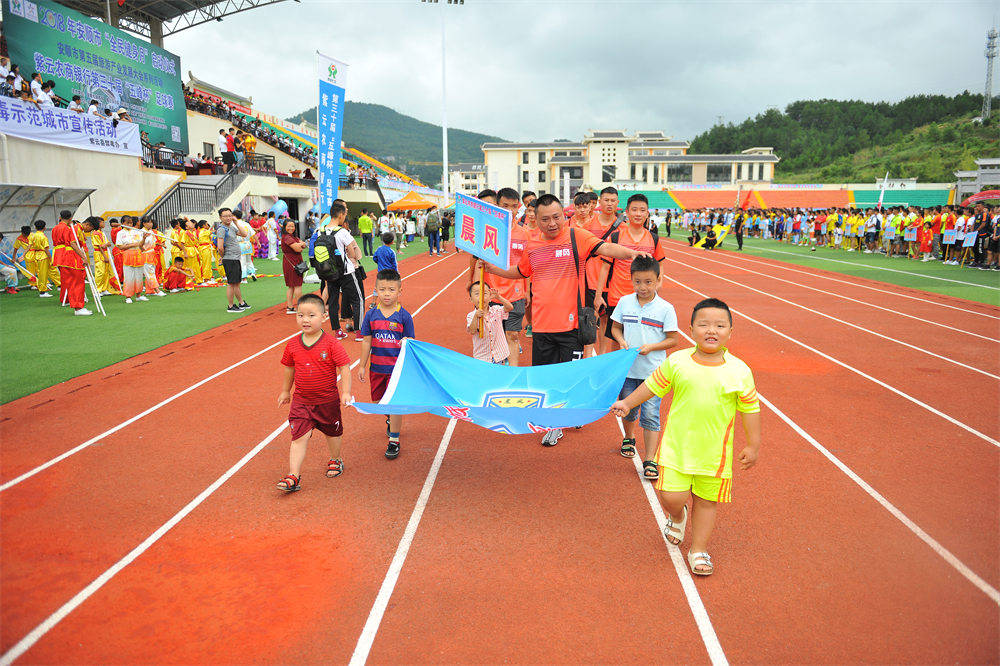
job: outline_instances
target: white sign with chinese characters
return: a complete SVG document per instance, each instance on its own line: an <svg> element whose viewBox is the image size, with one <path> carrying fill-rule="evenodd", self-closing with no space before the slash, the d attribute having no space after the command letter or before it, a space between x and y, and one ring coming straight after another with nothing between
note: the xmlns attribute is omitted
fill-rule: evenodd
<svg viewBox="0 0 1000 666"><path fill-rule="evenodd" d="M86 150L125 155L141 156L140 126L129 122L118 122L116 127L111 118L99 118L95 116L52 107L40 108L33 104L10 98L0 98L0 133L36 141Z"/></svg>

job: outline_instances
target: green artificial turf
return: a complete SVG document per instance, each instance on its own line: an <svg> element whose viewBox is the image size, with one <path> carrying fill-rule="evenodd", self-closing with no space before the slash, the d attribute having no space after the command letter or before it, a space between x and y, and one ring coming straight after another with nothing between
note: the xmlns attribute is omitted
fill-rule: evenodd
<svg viewBox="0 0 1000 666"><path fill-rule="evenodd" d="M286 288L281 277L281 262L256 259L255 264L259 274L275 274L280 277L265 278L243 285L242 294L252 308L238 315L226 312L225 287L207 287L197 291L153 297L148 301L126 305L120 297L105 297L103 301L108 317L102 317L91 302L86 306L96 313L88 317L76 317L69 307L59 307L57 289L50 290L54 298L40 299L37 292L25 288L16 295L0 294L0 403L5 403L80 375L90 372L283 302L286 296ZM427 251L426 241L418 240L399 252L400 259ZM374 274L374 262L366 257L363 263L370 276Z"/></svg>
<svg viewBox="0 0 1000 666"><path fill-rule="evenodd" d="M1000 272L978 270L966 267L946 266L940 261L926 262L900 258L888 258L881 254L867 254L829 248L818 248L814 253L809 248L778 242L772 239L745 238L743 253L842 274L865 278L994 305L1000 305ZM736 251L735 238L727 237L723 242L723 249ZM748 264L748 268L759 270L760 266ZM673 238L684 241L680 233Z"/></svg>

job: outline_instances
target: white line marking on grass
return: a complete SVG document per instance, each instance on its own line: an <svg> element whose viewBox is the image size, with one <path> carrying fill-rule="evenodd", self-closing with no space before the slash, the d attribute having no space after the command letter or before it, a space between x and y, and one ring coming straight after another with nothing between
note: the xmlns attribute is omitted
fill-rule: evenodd
<svg viewBox="0 0 1000 666"><path fill-rule="evenodd" d="M457 422L455 419L450 419L439 445L434 459L405 529L357 643L350 660L350 665L360 665L366 663L376 635L417 530Z"/></svg>
<svg viewBox="0 0 1000 666"><path fill-rule="evenodd" d="M714 666L725 666L728 661L684 558L679 546L669 543L663 534L666 521L666 515L656 496L653 484L644 478L642 468L638 456L633 456L632 460L639 480L652 511L662 538L667 548L672 563L711 661ZM620 431L624 437L624 431L621 418L615 417Z"/></svg>
<svg viewBox="0 0 1000 666"><path fill-rule="evenodd" d="M0 492L4 491L20 483L46 469L85 449L132 424L192 391L288 341L299 333L294 333L250 355L172 395L149 408L67 451L1 485ZM442 261L449 259L452 255L448 255L402 278L403 280L412 277Z"/></svg>
<svg viewBox="0 0 1000 666"><path fill-rule="evenodd" d="M812 352L890 391L957 426L995 446L1000 448L1000 441L993 438L904 392L860 370L772 327L735 308L731 308L733 312L771 332ZM666 275L667 279L692 292L704 298L704 294Z"/></svg>
<svg viewBox="0 0 1000 666"><path fill-rule="evenodd" d="M992 342L1000 342L999 339L956 328L947 324L937 322L865 301L858 300L838 293L832 292L779 277L772 274L760 272L752 269L736 265L728 262L711 259L705 256L685 252L684 254L691 257L714 263L782 282L846 300L880 310L950 330L959 333L980 338Z"/></svg>
<svg viewBox="0 0 1000 666"><path fill-rule="evenodd" d="M113 565L37 626L8 651L0 657L0 666L7 666L23 654L75 609L100 589L122 570L152 546L170 530L202 503L281 433L287 426L286 420L245 455L245 456L154 532L125 556ZM444 291L444 287L422 305L413 315L413 317ZM348 368L350 372L359 364L360 359L355 359ZM448 443L442 439L443 449L439 449L439 454L442 458ZM455 426L452 420L446 433L449 438ZM445 288L467 272L463 269ZM435 463L440 468L440 462L436 456ZM437 470L432 466L436 477Z"/></svg>
<svg viewBox="0 0 1000 666"><path fill-rule="evenodd" d="M855 266L861 268L879 270L909 275L924 278L932 279L998 291L1000 291L1000 287L993 286L940 277L926 274L900 270L860 263L846 261L819 256L811 257L805 257L798 253L779 250L764 247L760 247L754 244L754 248L764 251L790 255L806 258L832 262Z"/></svg>
<svg viewBox="0 0 1000 666"><path fill-rule="evenodd" d="M964 363L957 361L924 348L913 345L839 318L750 286L744 283L724 277L677 260L668 258L667 260L713 277L736 285L831 320L870 334L888 341L941 360L989 377L1000 381L1000 376Z"/></svg>
<svg viewBox="0 0 1000 666"><path fill-rule="evenodd" d="M841 283L848 285L915 301L928 305L950 309L996 320L1000 317L987 313L967 309L944 303L902 293L888 289L883 289L835 277L829 272L820 273L814 272L822 269L803 270L802 268L784 261L775 260L770 262L751 258L747 255L731 251L728 256L752 263L801 274L824 280ZM687 247L678 242L674 243L681 247ZM939 297L941 294L932 294Z"/></svg>

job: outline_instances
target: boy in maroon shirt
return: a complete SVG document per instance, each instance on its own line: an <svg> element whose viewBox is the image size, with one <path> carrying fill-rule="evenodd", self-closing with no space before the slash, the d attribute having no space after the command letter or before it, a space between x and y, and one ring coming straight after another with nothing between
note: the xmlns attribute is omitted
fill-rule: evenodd
<svg viewBox="0 0 1000 666"><path fill-rule="evenodd" d="M337 477L344 471L341 457L341 439L343 428L340 407L351 402L351 384L350 359L343 347L333 336L323 332L322 323L326 307L321 297L311 293L302 296L297 302L296 315L302 334L290 340L286 345L281 362L285 367L282 390L278 398L279 406L291 402L288 419L292 439L289 458L289 473L276 486L287 493L300 490L300 470L305 457L308 440L314 428L325 434L331 455L326 472L327 477ZM340 390L338 393L337 374L339 368L345 368L340 374ZM294 401L290 398L293 381L295 385Z"/></svg>

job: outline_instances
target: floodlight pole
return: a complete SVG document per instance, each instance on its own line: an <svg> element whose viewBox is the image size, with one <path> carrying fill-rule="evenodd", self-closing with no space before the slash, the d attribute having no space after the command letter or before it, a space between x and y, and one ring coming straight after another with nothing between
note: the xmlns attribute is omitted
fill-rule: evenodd
<svg viewBox="0 0 1000 666"><path fill-rule="evenodd" d="M441 98L442 134L442 190L444 194L444 206L448 206L449 192L448 150L446 88L446 4L441 2L441 52L442 94Z"/></svg>

